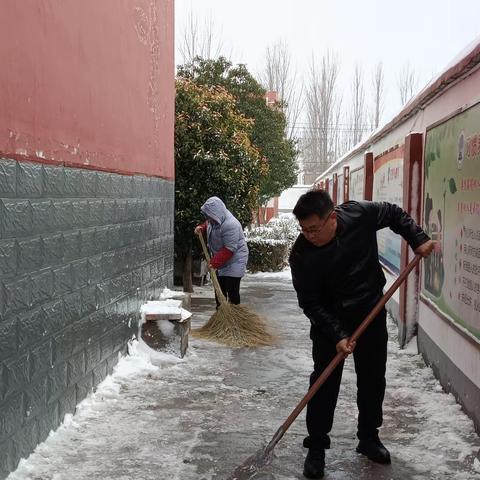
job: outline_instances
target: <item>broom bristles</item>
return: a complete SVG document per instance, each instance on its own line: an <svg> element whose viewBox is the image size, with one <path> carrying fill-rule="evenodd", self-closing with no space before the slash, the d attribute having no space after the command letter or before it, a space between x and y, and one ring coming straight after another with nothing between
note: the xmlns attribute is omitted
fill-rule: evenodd
<svg viewBox="0 0 480 480"><path fill-rule="evenodd" d="M217 310L206 324L198 329L192 331L193 336L219 342L232 347L247 347L264 346L273 344L276 339L273 335L269 333L264 320L259 315L249 310L245 305L236 305L225 302L220 304Z"/></svg>

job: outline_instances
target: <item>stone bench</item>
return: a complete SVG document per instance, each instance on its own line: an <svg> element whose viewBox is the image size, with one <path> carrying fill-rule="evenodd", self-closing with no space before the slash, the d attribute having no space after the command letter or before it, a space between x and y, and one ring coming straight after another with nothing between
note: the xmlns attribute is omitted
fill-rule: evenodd
<svg viewBox="0 0 480 480"><path fill-rule="evenodd" d="M157 351L172 354L177 356L183 359L188 347L188 338L191 328L191 318L182 320L178 312L145 313L145 320L141 327L141 337L146 344L151 348ZM178 299L181 307L186 310L190 310L191 302L191 294L185 293L182 299Z"/></svg>

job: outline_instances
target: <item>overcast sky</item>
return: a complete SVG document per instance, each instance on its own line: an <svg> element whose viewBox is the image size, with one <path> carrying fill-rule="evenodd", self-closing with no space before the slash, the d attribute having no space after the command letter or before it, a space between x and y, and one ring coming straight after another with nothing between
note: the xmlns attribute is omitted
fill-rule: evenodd
<svg viewBox="0 0 480 480"><path fill-rule="evenodd" d="M235 63L245 63L253 74L262 70L266 47L282 39L288 44L292 58L300 74L307 74L312 55L320 58L329 49L335 51L340 59L342 82L348 85L356 62L363 67L367 89L373 67L379 61L383 61L386 84L386 100L384 122L400 108L397 80L399 71L408 62L416 69L419 89L436 73L442 70L465 47L480 35L480 0L403 0L395 2L386 0L191 0L175 0L177 49L177 64L183 62L177 48L185 29L186 20L191 11L200 21L210 17L214 20L216 34L222 41L224 53Z"/></svg>

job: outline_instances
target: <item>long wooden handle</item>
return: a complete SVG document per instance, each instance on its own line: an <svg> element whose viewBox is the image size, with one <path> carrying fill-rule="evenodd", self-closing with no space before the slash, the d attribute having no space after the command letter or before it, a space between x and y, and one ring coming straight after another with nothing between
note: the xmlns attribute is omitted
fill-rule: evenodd
<svg viewBox="0 0 480 480"><path fill-rule="evenodd" d="M339 364L343 361L345 357L344 353L339 352L325 369L292 412L287 419L277 431L266 448L268 451L272 450L296 418ZM351 342L356 341L379 313L383 308L387 302L412 270L418 265L422 257L421 255L417 254L412 261L408 264L395 281L367 316L357 328L349 339Z"/></svg>
<svg viewBox="0 0 480 480"><path fill-rule="evenodd" d="M227 303L227 300L222 291L216 274L215 270L209 266L209 270L215 292L220 303ZM198 235L203 251L203 252L209 265L211 259L206 245L203 236L203 232Z"/></svg>

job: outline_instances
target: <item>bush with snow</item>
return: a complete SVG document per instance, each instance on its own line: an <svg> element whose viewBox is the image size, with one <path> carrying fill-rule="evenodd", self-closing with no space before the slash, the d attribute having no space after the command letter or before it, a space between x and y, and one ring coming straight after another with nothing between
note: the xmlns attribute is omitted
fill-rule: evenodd
<svg viewBox="0 0 480 480"><path fill-rule="evenodd" d="M249 256L248 268L250 272L267 271L281 271L287 264L288 254L293 243L298 235L296 220L291 216L281 216L283 217L271 219L267 224L250 228L245 231L248 246L250 251Z"/></svg>

